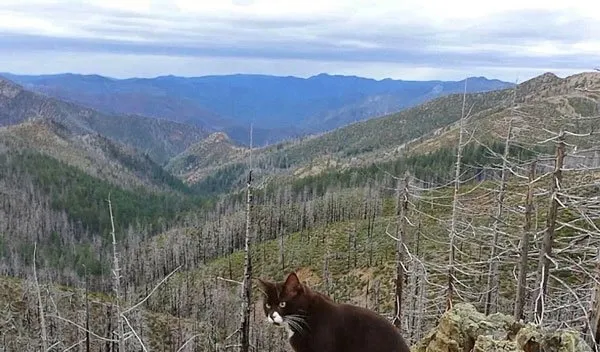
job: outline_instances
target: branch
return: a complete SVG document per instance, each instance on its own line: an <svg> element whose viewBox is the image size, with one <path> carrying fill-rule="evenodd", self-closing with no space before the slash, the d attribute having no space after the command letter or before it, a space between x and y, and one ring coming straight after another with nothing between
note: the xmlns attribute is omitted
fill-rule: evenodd
<svg viewBox="0 0 600 352"><path fill-rule="evenodd" d="M81 340L77 342L69 347L63 350L63 352L66 352L76 347L86 341L86 339L82 339L84 340Z"/></svg>
<svg viewBox="0 0 600 352"><path fill-rule="evenodd" d="M122 314L122 318L123 318L130 329L132 333L136 338L140 344L144 352L148 352L143 342L135 330L132 326L127 318L123 315Z"/></svg>
<svg viewBox="0 0 600 352"><path fill-rule="evenodd" d="M183 343L180 347L176 352L178 352L182 351L183 348L190 342L197 337L201 335L199 334L197 334L191 337Z"/></svg>
<svg viewBox="0 0 600 352"><path fill-rule="evenodd" d="M150 298L151 295L167 280L178 270L182 267L181 265L175 269L159 282L150 292L144 299L133 306L123 311L121 314L125 314L133 310L138 307Z"/></svg>
<svg viewBox="0 0 600 352"><path fill-rule="evenodd" d="M240 285L243 285L243 283L239 281L228 279L223 278L221 277L217 277L217 279L228 282L233 283Z"/></svg>
<svg viewBox="0 0 600 352"><path fill-rule="evenodd" d="M116 343L114 342L119 342L119 340L109 339L96 334L93 331L89 330L82 326L68 319L55 315L48 315L49 318L53 318L58 319L73 325L84 331L89 333L95 337L103 341L107 342L111 342Z"/></svg>

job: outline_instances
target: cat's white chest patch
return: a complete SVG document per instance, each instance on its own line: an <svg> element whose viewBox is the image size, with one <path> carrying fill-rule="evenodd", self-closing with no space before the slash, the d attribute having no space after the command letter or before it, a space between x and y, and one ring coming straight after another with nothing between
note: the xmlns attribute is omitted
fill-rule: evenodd
<svg viewBox="0 0 600 352"><path fill-rule="evenodd" d="M294 334L294 332L290 327L288 323L284 323L285 330L287 331L288 337L289 338L291 338Z"/></svg>

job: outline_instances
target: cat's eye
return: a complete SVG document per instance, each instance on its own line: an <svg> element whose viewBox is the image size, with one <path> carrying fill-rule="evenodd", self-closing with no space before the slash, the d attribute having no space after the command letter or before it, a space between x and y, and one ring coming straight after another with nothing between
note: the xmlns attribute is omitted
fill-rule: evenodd
<svg viewBox="0 0 600 352"><path fill-rule="evenodd" d="M280 302L279 305L280 308L284 308L286 306L286 302Z"/></svg>
<svg viewBox="0 0 600 352"><path fill-rule="evenodd" d="M271 307L271 305L267 303L266 302L265 307L268 309L272 308Z"/></svg>

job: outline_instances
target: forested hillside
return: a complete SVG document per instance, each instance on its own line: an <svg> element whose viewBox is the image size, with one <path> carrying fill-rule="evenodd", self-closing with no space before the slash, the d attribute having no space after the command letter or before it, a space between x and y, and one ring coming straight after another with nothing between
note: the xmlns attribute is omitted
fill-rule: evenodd
<svg viewBox="0 0 600 352"><path fill-rule="evenodd" d="M0 216L0 264L2 274L23 277L30 271L32 245L38 243L38 252L47 274L53 281L72 284L80 279L84 269L98 277L105 271L108 246L105 242L109 225L106 209L108 196L124 218L116 224L121 239L127 229L148 236L163 232L183 211L201 209L207 202L207 198L189 187L158 164L155 159L164 158L203 136L203 131L167 121L160 121L147 118L104 115L89 109L31 93L8 81L0 80L0 114L3 127L0 127Z"/></svg>
<svg viewBox="0 0 600 352"><path fill-rule="evenodd" d="M353 174L360 178L371 170L383 167L387 171L399 172L403 163L417 163L410 156L422 156L425 164L429 163L441 153L452 154L457 141L457 123L463 112L463 94L457 94L439 98L399 113L350 125L324 134L254 150L254 172L268 176L272 183L273 175L287 176L294 182L304 182L297 179L307 177L311 180L324 177L343 178ZM483 93L467 94L464 100L464 113L469 115L466 123L472 126L479 141L491 145L503 145L502 133L506 128L506 117L513 113L513 108L519 108L518 116L513 119L517 141L526 141L537 135L543 127L557 129L566 122L574 124L571 119L578 116L594 115L598 112L597 97L591 93L585 94L580 90L586 86L592 91L597 87L598 73L583 73L562 79L549 73L519 84L516 88ZM216 168L216 173L207 177L219 176L222 189L241 185L245 153L230 154L228 161L221 159L211 165L211 158L190 160L184 177L191 183L201 183L207 175L200 172L205 167ZM440 172L450 175L449 163L438 163ZM174 165L170 170L178 175L184 173ZM432 178L438 173L427 170ZM584 122L572 128L584 128Z"/></svg>
<svg viewBox="0 0 600 352"><path fill-rule="evenodd" d="M90 344L92 350L114 351L119 344L127 350L226 351L243 342L240 321L243 289L249 287L244 275L280 280L290 271L297 271L304 282L337 300L368 307L394 320L412 344L423 338L448 308L460 302L469 302L486 315L501 312L550 329L572 327L592 344L599 331L598 247L600 243L600 172L599 131L600 74L585 73L561 79L549 73L503 91L442 97L397 114L362 122L323 135L249 151L217 133L195 144L166 164L179 180L159 167L154 174L149 160L144 166L112 167L138 182L118 183L127 176L107 177L102 166L93 174L76 157L66 159L16 143L32 121L2 131L9 137L0 147L3 168L0 182L0 249L2 274L14 277L0 280L0 313L5 346L32 349L53 345L62 349ZM258 290L252 290L249 331L250 343L258 351L285 351L286 332L265 325ZM67 148L71 137L50 144ZM108 203L109 194L115 229L113 233ZM36 252L36 276L32 276L34 248Z"/></svg>
<svg viewBox="0 0 600 352"><path fill-rule="evenodd" d="M36 119L51 120L60 124L70 132L79 135L96 133L116 141L133 146L143 152L147 153L157 162L162 164L208 134L200 128L164 120L134 115L124 115L104 114L94 110L25 90L20 86L10 81L0 77L0 126L12 125Z"/></svg>

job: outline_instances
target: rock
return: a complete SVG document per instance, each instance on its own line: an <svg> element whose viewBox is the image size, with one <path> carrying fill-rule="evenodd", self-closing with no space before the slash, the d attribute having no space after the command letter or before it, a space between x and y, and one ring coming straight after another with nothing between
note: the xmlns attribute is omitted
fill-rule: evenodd
<svg viewBox="0 0 600 352"><path fill-rule="evenodd" d="M14 83L1 77L0 78L0 98L5 97L9 99L15 98L22 90L21 87ZM0 100L0 107L2 102Z"/></svg>
<svg viewBox="0 0 600 352"><path fill-rule="evenodd" d="M442 315L437 327L428 333L422 340L412 347L411 352L592 352L592 350L585 342L578 332L569 330L546 331L532 324L525 324L516 321L510 316L498 313L487 316L477 311L473 305L460 303L454 305L452 309Z"/></svg>
<svg viewBox="0 0 600 352"><path fill-rule="evenodd" d="M510 340L497 340L490 336L486 335L480 335L475 342L473 349L473 352L509 352L518 350L516 343Z"/></svg>

